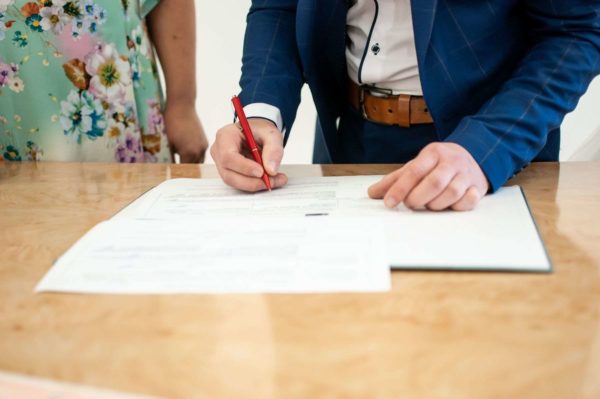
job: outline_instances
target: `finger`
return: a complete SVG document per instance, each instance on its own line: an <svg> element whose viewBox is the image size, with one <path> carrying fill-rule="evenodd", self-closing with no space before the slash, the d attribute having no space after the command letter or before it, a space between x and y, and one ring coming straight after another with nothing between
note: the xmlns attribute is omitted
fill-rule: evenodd
<svg viewBox="0 0 600 399"><path fill-rule="evenodd" d="M180 162L183 163L198 163L200 162L200 158L199 154L192 152L185 151L181 151L179 152L178 152L180 156Z"/></svg>
<svg viewBox="0 0 600 399"><path fill-rule="evenodd" d="M211 153L216 165L224 170L226 169L231 170L249 177L261 177L263 173L263 169L261 165L247 158L242 153L244 148L243 143L244 139L242 134L234 124L222 129L217 133L217 137L211 149Z"/></svg>
<svg viewBox="0 0 600 399"><path fill-rule="evenodd" d="M174 164L176 163L175 155L176 153L175 149L173 145L169 145L169 151L171 163Z"/></svg>
<svg viewBox="0 0 600 399"><path fill-rule="evenodd" d="M245 140L241 131L234 125L228 125L217 132L216 138L211 148L211 154L216 161L220 160L222 154L233 152L240 153L245 146L244 144Z"/></svg>
<svg viewBox="0 0 600 399"><path fill-rule="evenodd" d="M180 146L179 151L177 151L182 159L186 162L193 163L198 163L203 161L206 151L206 146L201 143L195 142L191 140L187 143L183 143L184 145Z"/></svg>
<svg viewBox="0 0 600 399"><path fill-rule="evenodd" d="M469 211L474 209L481 199L483 195L477 187L471 186L466 192L464 196L457 202L450 207L456 211Z"/></svg>
<svg viewBox="0 0 600 399"><path fill-rule="evenodd" d="M273 188L279 188L284 186L288 183L288 179L287 175L282 173L278 173L277 175L273 177L269 177L272 189Z"/></svg>
<svg viewBox="0 0 600 399"><path fill-rule="evenodd" d="M424 209L427 204L443 192L456 174L456 169L446 164L439 164L411 191L404 201L405 205L409 208L414 209Z"/></svg>
<svg viewBox="0 0 600 399"><path fill-rule="evenodd" d="M386 193L384 197L384 203L389 208L394 208L400 203L404 201L409 194L424 177L430 173L432 169L436 166L438 158L434 153L426 152L422 152L419 156L406 164L403 168L403 171L398 178L392 185Z"/></svg>
<svg viewBox="0 0 600 399"><path fill-rule="evenodd" d="M241 154L236 152L229 152L221 155L221 161L220 163L223 169L229 170L248 177L261 178L264 172L263 168L260 164L253 160L248 159Z"/></svg>
<svg viewBox="0 0 600 399"><path fill-rule="evenodd" d="M462 198L470 185L468 180L464 174L459 174L454 177L441 194L427 204L427 208L431 210L438 211L448 209Z"/></svg>
<svg viewBox="0 0 600 399"><path fill-rule="evenodd" d="M370 198L375 199L381 199L385 194L391 186L397 179L400 175L402 168L386 175L378 182L372 185L368 189L368 194Z"/></svg>
<svg viewBox="0 0 600 399"><path fill-rule="evenodd" d="M276 176L283 157L284 152L283 145L283 135L274 126L265 128L259 130L256 138L258 143L262 145L262 158L265 169L270 176Z"/></svg>
<svg viewBox="0 0 600 399"><path fill-rule="evenodd" d="M228 185L237 189L249 192L256 192L266 190L267 188L261 178L256 178L245 176L230 170L222 169L219 172L224 182ZM272 189L284 186L288 180L286 174L279 174L270 178L269 177Z"/></svg>
<svg viewBox="0 0 600 399"><path fill-rule="evenodd" d="M221 169L220 172L221 177L224 183L234 188L245 191L250 192L255 192L260 191L266 189L264 182L258 178L254 178L242 175L233 171L225 169Z"/></svg>

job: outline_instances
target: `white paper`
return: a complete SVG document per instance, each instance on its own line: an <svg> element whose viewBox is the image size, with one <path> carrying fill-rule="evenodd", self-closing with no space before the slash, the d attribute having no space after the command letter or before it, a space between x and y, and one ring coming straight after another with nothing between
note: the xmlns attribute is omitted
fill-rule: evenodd
<svg viewBox="0 0 600 399"><path fill-rule="evenodd" d="M436 269L459 269L525 271L551 271L551 265L522 191L518 186L503 188L496 193L485 197L474 211L466 212L456 212L452 211L438 212L399 211L386 222L387 250L390 264L395 268Z"/></svg>
<svg viewBox="0 0 600 399"><path fill-rule="evenodd" d="M189 220L161 220L117 219L101 223L90 231L59 260L39 284L35 291L53 291L87 293L137 294L148 293L218 293L355 292L384 291L390 289L390 274L385 255L384 229L380 221L363 219L358 223L353 219L279 217L243 218L205 217Z"/></svg>
<svg viewBox="0 0 600 399"><path fill-rule="evenodd" d="M100 389L79 385L15 374L3 372L0 372L0 399L154 399L148 396L126 394L104 389Z"/></svg>
<svg viewBox="0 0 600 399"><path fill-rule="evenodd" d="M286 188L251 195L232 189L215 179L177 179L167 181L145 194L112 219L95 227L60 259L37 287L37 291L53 291L107 293L188 293L376 291L390 289L389 268L529 271L549 272L551 265L520 187L503 188L495 194L484 198L475 210L470 212L443 212L413 211L401 206L394 210L386 209L382 202L367 197L367 187L379 180L380 176L292 178Z"/></svg>
<svg viewBox="0 0 600 399"><path fill-rule="evenodd" d="M379 176L355 176L345 177L292 178L284 188L256 193L245 193L226 186L220 179L179 179L167 180L116 215L116 218L178 219L197 218L208 216L301 216L318 214L339 215L364 215L364 211L377 212L381 215L387 215L379 202L368 198L366 188L371 184L379 180Z"/></svg>
<svg viewBox="0 0 600 399"><path fill-rule="evenodd" d="M285 188L256 194L243 193L226 186L218 179L180 179L168 180L149 192L116 217L122 218L177 219L201 218L209 215L236 216L245 215L290 215L295 216L314 215L374 217L383 220L385 225L388 264L395 268L505 270L520 271L551 271L551 265L521 190L516 186L503 188L496 193L485 197L474 211L466 212L443 212L413 211L401 206L394 210L385 209L382 201L370 200L367 195L368 186L378 181L382 176L346 176L342 177L326 177L292 178Z"/></svg>

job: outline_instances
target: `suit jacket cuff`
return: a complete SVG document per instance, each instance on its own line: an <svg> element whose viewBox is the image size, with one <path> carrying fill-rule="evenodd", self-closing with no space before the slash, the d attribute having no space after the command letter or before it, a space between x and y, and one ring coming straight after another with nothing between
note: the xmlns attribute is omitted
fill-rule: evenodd
<svg viewBox="0 0 600 399"><path fill-rule="evenodd" d="M495 192L500 188L511 178L527 165L524 165L520 168L515 168L515 164L511 156L512 150L505 141L499 140L497 136L491 133L486 126L475 119L467 117L463 119L454 131L443 141L459 144L471 154L487 178L490 185L490 191Z"/></svg>

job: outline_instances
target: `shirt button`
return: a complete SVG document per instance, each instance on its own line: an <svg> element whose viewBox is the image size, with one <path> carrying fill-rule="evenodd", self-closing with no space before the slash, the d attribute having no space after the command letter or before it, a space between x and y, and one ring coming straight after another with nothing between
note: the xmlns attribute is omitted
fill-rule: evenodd
<svg viewBox="0 0 600 399"><path fill-rule="evenodd" d="M371 52L372 51L374 55L378 55L378 54L381 50L379 43L375 43L371 48Z"/></svg>

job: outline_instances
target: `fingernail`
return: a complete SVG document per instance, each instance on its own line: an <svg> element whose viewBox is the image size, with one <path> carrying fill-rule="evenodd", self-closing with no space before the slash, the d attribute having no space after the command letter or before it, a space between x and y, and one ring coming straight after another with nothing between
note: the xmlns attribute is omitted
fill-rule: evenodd
<svg viewBox="0 0 600 399"><path fill-rule="evenodd" d="M263 170L259 169L255 169L253 172L253 174L254 176L259 178L263 176Z"/></svg>
<svg viewBox="0 0 600 399"><path fill-rule="evenodd" d="M277 162L273 161L270 161L268 164L268 166L271 172L273 173L277 173L278 166Z"/></svg>
<svg viewBox="0 0 600 399"><path fill-rule="evenodd" d="M390 197L385 198L384 201L385 206L389 208L394 208L397 204L397 200L393 197L390 196Z"/></svg>

